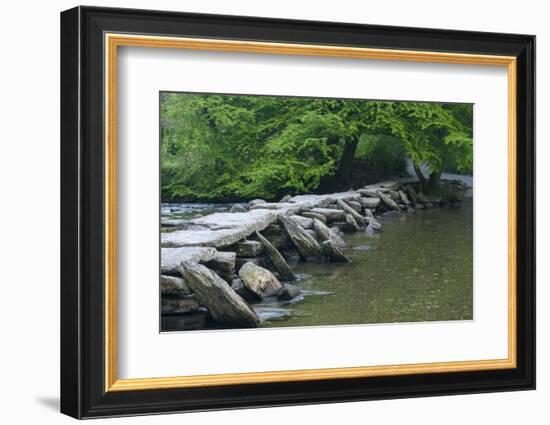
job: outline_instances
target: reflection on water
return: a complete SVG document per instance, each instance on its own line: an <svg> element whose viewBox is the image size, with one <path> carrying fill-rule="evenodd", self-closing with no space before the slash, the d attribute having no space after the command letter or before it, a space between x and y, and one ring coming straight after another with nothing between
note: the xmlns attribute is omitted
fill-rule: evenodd
<svg viewBox="0 0 550 425"><path fill-rule="evenodd" d="M346 235L347 246L346 253L352 260L350 264L333 264L299 263L292 266L297 273L311 276L297 283L304 289L334 292L328 296L306 296L300 301L286 307L292 309L293 316L283 316L281 320L266 321L262 326L271 327L349 324L460 320L473 319L473 253L472 198L466 198L461 208L452 209L448 208L424 210L410 215L382 218L383 232L371 235L361 232Z"/></svg>

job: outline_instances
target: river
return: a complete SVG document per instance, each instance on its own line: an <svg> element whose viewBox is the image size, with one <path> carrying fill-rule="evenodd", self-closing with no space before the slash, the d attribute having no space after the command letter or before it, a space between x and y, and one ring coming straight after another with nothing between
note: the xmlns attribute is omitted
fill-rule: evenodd
<svg viewBox="0 0 550 425"><path fill-rule="evenodd" d="M473 231L472 198L465 198L461 208L435 208L395 217L382 217L383 231L379 233L356 232L345 236L347 244L346 253L352 262L342 264L311 263L297 262L290 265L300 279L296 284L305 290L305 295L288 304L268 299L253 307L263 320L262 327L311 326L457 320L471 320L473 316ZM200 211L202 214L229 209L227 205L211 205L191 206L162 204L163 217L190 218Z"/></svg>

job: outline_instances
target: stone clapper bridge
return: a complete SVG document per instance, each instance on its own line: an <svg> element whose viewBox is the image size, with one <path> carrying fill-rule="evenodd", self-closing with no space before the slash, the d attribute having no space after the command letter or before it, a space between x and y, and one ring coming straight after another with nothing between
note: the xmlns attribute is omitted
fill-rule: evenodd
<svg viewBox="0 0 550 425"><path fill-rule="evenodd" d="M280 300L291 302L307 292L289 282L296 279L287 261L292 258L306 261L349 262L344 252L344 233L362 230L377 231L382 227L376 217L389 214L414 213L416 209L438 207L449 201L438 198L429 198L417 191L420 185L412 179L400 179L368 185L361 189L325 195L312 195L286 196L281 202L271 203L259 199L250 202L247 208L237 204L230 212L216 213L186 221L163 221L162 226L177 227L173 231L161 233L161 329L167 331L212 328L244 328L257 327L272 316L257 302L275 297ZM461 182L453 181L445 184L456 187L455 193L463 194L466 190ZM452 201L459 202L462 195Z"/></svg>

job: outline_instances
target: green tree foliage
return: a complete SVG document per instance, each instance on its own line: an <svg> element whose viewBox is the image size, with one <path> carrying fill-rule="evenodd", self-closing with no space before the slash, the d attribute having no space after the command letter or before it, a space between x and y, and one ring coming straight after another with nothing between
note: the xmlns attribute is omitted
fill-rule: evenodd
<svg viewBox="0 0 550 425"><path fill-rule="evenodd" d="M431 170L441 170L446 166L467 170L471 165L471 106L402 102L382 102L330 99L293 98L289 97L212 95L175 93L161 93L161 185L163 200L214 200L223 201L259 197L273 199L285 194L319 191L331 185L341 189L352 183L364 184L369 177L380 178L403 170L405 154L409 156L418 164L427 163Z"/></svg>
<svg viewBox="0 0 550 425"><path fill-rule="evenodd" d="M448 166L462 172L471 172L473 167L472 110L472 105L410 102L377 102L369 118L371 132L384 132L398 138L404 147L408 157L412 159L415 170L420 180L427 190L437 188L442 171ZM427 164L430 174L428 183L421 170L421 164Z"/></svg>

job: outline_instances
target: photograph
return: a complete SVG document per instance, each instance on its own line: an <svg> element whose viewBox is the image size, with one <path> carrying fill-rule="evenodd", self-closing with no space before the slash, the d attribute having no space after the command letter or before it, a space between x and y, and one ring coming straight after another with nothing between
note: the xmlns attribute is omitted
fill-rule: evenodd
<svg viewBox="0 0 550 425"><path fill-rule="evenodd" d="M30 99L49 103L58 87L61 108L40 108L31 125L42 133L52 124L60 134L60 149L50 149L39 136L32 156L24 139L30 114L17 114L11 146L22 145L24 154L11 156L13 190L25 195L44 180L26 171L40 169L25 162L34 158L55 175L60 188L57 198L42 190L32 192L60 208L60 261L39 255L35 259L60 272L60 289L36 298L48 314L30 315L34 322L11 330L31 329L53 310L59 313L47 326L56 335L38 332L31 345L60 340L51 357L38 363L49 377L32 370L40 387L55 382L60 413L79 419L196 412L218 418L225 409L252 409L252 422L269 407L292 407L291 424L301 406L332 423L343 414L327 415L329 402L352 410L352 402L369 402L369 418L410 423L411 409L399 409L399 399L418 400L410 406L425 423L425 404L417 398L429 396L436 420L452 410L458 423L472 422L471 412L498 412L504 423L539 414L545 393L504 394L536 389L538 314L536 288L536 63L536 31L544 33L543 15L499 8L499 19L490 19L494 8L474 14L465 7L431 17L405 2L382 17L372 8L334 6L329 15L293 2L277 15L228 5L171 10L92 6L76 6L62 11L51 27L52 49L33 49L33 55L16 54L17 72L59 54L60 62L49 70L57 84L43 84L44 78L26 80L49 91L42 96L21 96L21 84L12 84L17 111L27 111ZM8 223L34 223L37 209L22 199ZM18 238L12 249L28 264L28 240L52 241L52 237L25 238L14 224ZM5 282L20 282L22 267L11 267L17 276ZM6 324L26 315L14 310ZM178 415L167 415L158 421L180 421ZM23 400L13 412L30 411ZM525 25L527 15L536 17L537 23ZM234 417L241 425L245 412ZM56 208L43 209L56 217ZM56 226L37 226L47 232Z"/></svg>
<svg viewBox="0 0 550 425"><path fill-rule="evenodd" d="M160 208L160 332L178 331L352 325L473 320L473 188L474 104L383 99L355 99L163 91L159 93Z"/></svg>

